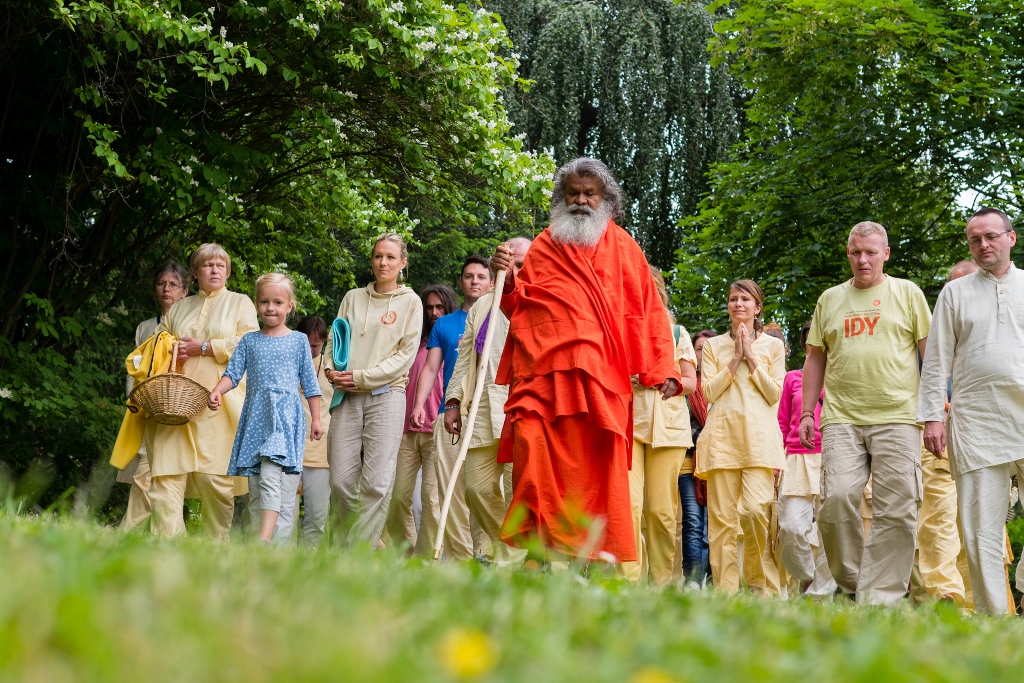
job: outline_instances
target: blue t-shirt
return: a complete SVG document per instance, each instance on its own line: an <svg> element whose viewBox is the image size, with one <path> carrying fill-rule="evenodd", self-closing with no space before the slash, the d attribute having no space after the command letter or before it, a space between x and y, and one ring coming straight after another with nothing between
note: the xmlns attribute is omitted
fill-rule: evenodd
<svg viewBox="0 0 1024 683"><path fill-rule="evenodd" d="M460 308L453 312L438 319L432 327L427 343L427 349L440 348L443 356L443 388L446 396L449 382L455 366L458 355L458 346L464 333L468 312ZM442 405L438 413L443 412Z"/></svg>

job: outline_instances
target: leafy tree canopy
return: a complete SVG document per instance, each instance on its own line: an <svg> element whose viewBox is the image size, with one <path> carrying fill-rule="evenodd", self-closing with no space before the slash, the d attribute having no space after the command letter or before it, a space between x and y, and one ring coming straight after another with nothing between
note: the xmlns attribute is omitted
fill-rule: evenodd
<svg viewBox="0 0 1024 683"><path fill-rule="evenodd" d="M752 0L730 6L711 46L716 64L728 63L747 95L745 132L732 160L714 166L711 191L695 220L689 220L677 271L675 301L691 325L725 324L725 290L729 281L749 276L767 290L766 315L788 323L792 340L820 293L850 276L845 257L846 235L854 223L872 219L888 227L892 252L888 271L915 280L932 296L939 290L947 266L969 256L963 236L966 201L973 197L1017 215L1024 208L1021 147L1024 103L1019 64L1024 54L1020 2L997 0L966 5L935 0L802 0L795 2Z"/></svg>
<svg viewBox="0 0 1024 683"><path fill-rule="evenodd" d="M521 74L534 83L528 91L514 91L508 96L509 115L532 149L549 150L559 165L581 155L595 156L608 164L624 188L626 216L624 227L630 229L655 264L670 268L681 233L677 221L694 213L701 196L708 190L707 172L711 162L723 160L736 135L736 118L728 71L724 65L710 66L707 45L712 33L712 17L702 5L661 0L488 0L484 3L502 16L521 62Z"/></svg>
<svg viewBox="0 0 1024 683"><path fill-rule="evenodd" d="M234 258L233 288L246 291L259 273L276 268L293 274L305 309L332 313L341 295L367 266L369 239L383 230L398 230L417 244L483 224L505 231L527 230L550 189L551 162L511 137L501 94L522 85L499 17L479 7L415 0L207 0L3 0L7 25L0 46L0 91L5 99L0 127L0 338L0 445L8 462L54 457L71 480L105 451L115 434L125 357L134 323L153 314L147 270L169 256L182 260L200 241L222 242Z"/></svg>

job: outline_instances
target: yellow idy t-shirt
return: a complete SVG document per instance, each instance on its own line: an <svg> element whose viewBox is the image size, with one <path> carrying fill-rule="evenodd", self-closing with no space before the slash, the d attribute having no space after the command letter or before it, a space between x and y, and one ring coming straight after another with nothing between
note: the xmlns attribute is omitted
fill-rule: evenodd
<svg viewBox="0 0 1024 683"><path fill-rule="evenodd" d="M929 335L931 313L924 294L917 285L907 280L887 276L883 283L868 289L856 289L850 280L824 292L817 302L807 343L823 349L827 359L824 383L825 397L821 425L840 423L858 425L917 424L917 406L919 378L918 342Z"/></svg>

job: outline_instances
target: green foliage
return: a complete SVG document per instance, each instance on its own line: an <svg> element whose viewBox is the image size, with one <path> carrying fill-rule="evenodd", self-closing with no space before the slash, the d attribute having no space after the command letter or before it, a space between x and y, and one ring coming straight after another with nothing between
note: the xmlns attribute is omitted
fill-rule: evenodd
<svg viewBox="0 0 1024 683"><path fill-rule="evenodd" d="M710 163L723 160L736 136L736 115L727 67L710 65L707 50L713 19L702 5L661 0L603 0L597 3L570 0L488 0L485 5L501 14L522 62L521 74L533 82L529 90L508 93L509 115L532 149L549 150L559 165L581 155L595 156L608 164L625 191L626 224L654 263L666 269L672 265L681 233L676 222L695 213L699 199L709 188L706 176Z"/></svg>
<svg viewBox="0 0 1024 683"><path fill-rule="evenodd" d="M714 167L711 194L702 202L699 216L687 224L687 236L679 255L676 303L703 324L723 322L726 283L745 276L757 280L768 293L767 314L788 325L793 339L822 290L850 276L844 257L846 235L854 223L872 219L888 227L892 252L888 272L917 281L931 297L937 293L949 265L969 255L962 234L967 202L974 198L1016 214L1022 211L1020 130L1024 125L1024 98L1015 84L1023 54L1019 2L999 0L966 6L931 0L842 1L804 0L795 3L754 0L728 6L728 16L717 24L712 50L716 64L731 63L733 75L749 94L743 140L735 147L735 159Z"/></svg>
<svg viewBox="0 0 1024 683"><path fill-rule="evenodd" d="M892 609L864 608L845 602L824 605L645 588L595 576L583 582L570 573L549 575L407 561L385 552L267 548L252 544L217 544L189 537L172 543L118 533L92 525L0 518L0 678L6 681L272 681L344 679L348 681L682 681L827 681L832 682L1017 681L1024 656L1020 647L1024 626L1019 620L963 618L953 608Z"/></svg>
<svg viewBox="0 0 1024 683"><path fill-rule="evenodd" d="M493 13L463 4L369 0L240 0L228 2L105 0L2 0L8 21L0 53L0 92L4 93L0 131L0 320L0 444L8 464L21 471L33 459L50 458L68 472L74 458L90 463L104 456L116 430L116 415L133 324L153 314L147 272L169 256L182 261L202 241L218 241L233 255L233 288L245 292L260 273L280 269L296 278L303 311L333 314L343 294L366 268L370 239L385 229L428 244L444 232L479 232L478 240L498 231L529 231L550 187L551 163L511 137L501 93L520 86L505 29Z"/></svg>

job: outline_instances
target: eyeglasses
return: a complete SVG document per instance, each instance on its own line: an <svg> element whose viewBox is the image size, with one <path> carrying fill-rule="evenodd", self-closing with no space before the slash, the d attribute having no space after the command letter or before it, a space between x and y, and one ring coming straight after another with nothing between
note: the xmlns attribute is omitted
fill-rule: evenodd
<svg viewBox="0 0 1024 683"><path fill-rule="evenodd" d="M182 285L176 282L172 281L159 281L156 285L157 288L164 288L173 290L183 289Z"/></svg>
<svg viewBox="0 0 1024 683"><path fill-rule="evenodd" d="M975 247L980 246L983 242L988 243L992 243L1002 236L1011 232L1011 230L1007 230L997 233L990 233L979 236L972 237L968 239L968 242L971 247Z"/></svg>

